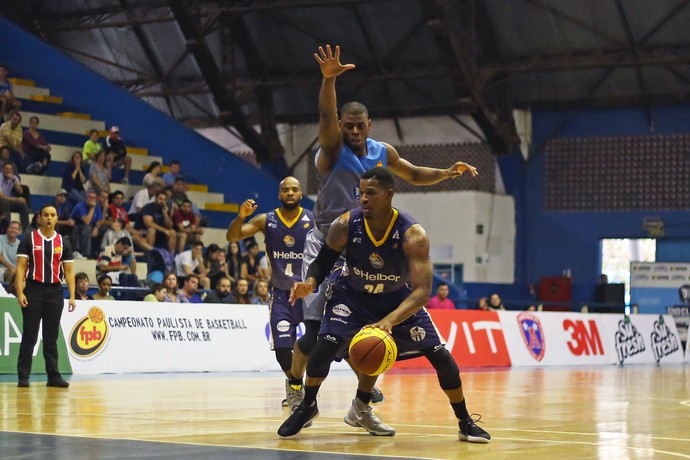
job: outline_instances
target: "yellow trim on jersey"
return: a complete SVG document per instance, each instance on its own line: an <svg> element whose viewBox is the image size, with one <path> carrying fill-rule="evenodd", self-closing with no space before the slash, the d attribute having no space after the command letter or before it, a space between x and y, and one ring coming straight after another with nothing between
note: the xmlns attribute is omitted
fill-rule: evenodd
<svg viewBox="0 0 690 460"><path fill-rule="evenodd" d="M286 221L281 212L279 207L276 210L276 214L283 223L287 228L291 228L299 219L302 215L303 213L303 209L304 208L300 207L299 212L295 218L291 221L290 222Z"/></svg>
<svg viewBox="0 0 690 460"><path fill-rule="evenodd" d="M382 239L377 241L371 232L366 219L364 219L364 223L366 232L370 239L373 244L377 247L381 246L387 239L398 217L398 213L397 209L393 208L393 216L387 229Z"/></svg>

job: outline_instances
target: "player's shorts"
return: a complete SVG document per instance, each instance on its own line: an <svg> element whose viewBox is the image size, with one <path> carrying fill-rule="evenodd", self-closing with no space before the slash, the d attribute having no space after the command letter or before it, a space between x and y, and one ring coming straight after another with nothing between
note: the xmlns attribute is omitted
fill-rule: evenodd
<svg viewBox="0 0 690 460"><path fill-rule="evenodd" d="M303 298L304 312L304 319L320 321L323 315L324 310L329 293L331 285L340 274L345 263L345 259L341 256L337 261L330 275L323 282L319 287L318 291ZM316 258L321 248L325 243L325 236L315 226L306 235L304 251L304 255L302 263L302 280L306 279L306 275L309 267Z"/></svg>
<svg viewBox="0 0 690 460"><path fill-rule="evenodd" d="M331 295L327 303L319 334L329 334L345 338L345 343L349 344L352 338L363 326L377 322L399 306L411 291L404 289L391 293L374 295L353 290L343 282L334 284ZM420 350L444 344L441 336L426 310L423 308L408 319L393 328L392 333L398 348L398 360L421 356Z"/></svg>
<svg viewBox="0 0 690 460"><path fill-rule="evenodd" d="M294 306L290 305L289 301L290 292L273 288L272 295L269 303L270 321L270 338L271 350L278 348L292 348L296 339L297 326L303 321L303 310L301 298L297 300Z"/></svg>

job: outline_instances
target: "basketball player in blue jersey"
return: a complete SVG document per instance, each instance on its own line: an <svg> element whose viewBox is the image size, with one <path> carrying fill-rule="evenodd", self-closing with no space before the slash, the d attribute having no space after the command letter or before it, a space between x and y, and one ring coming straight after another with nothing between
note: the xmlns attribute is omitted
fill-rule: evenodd
<svg viewBox="0 0 690 460"><path fill-rule="evenodd" d="M302 298L316 289L329 273L338 258L345 251L347 276L338 277L332 289L332 294L327 303L317 342L308 359L304 400L279 429L277 435L288 438L295 436L318 415L316 397L321 384L328 375L331 362L346 351L353 336L364 326L380 327L392 334L396 342L400 359L423 355L436 370L440 386L447 396L459 423L459 440L488 444L491 436L476 424L467 411L458 366L444 345L430 317L424 307L431 297L432 279L432 266L429 254L429 242L425 231L412 217L392 207L394 177L385 168L377 167L363 173L360 183L360 208L344 213L330 226L325 244L310 267L304 282L294 283L290 300ZM373 415L369 403L376 378L362 375L355 399L345 419L346 424L365 428L371 435L392 436L396 432Z"/></svg>
<svg viewBox="0 0 690 460"><path fill-rule="evenodd" d="M276 358L286 376L286 405L291 408L297 408L303 396L302 383L301 379L294 379L291 373L292 351L296 338L296 328L304 320L301 301L292 307L289 302L289 294L294 282L301 280L301 268L306 235L315 225L311 211L299 207L302 194L300 182L295 177L287 177L280 182L278 196L282 207L266 213L258 214L246 223L243 221L256 210L257 206L253 199L248 199L241 205L237 216L231 223L227 231L226 237L229 242L234 242L260 232L265 234L267 256L270 262L271 274L271 297L269 302L271 341L271 347L275 352Z"/></svg>
<svg viewBox="0 0 690 460"><path fill-rule="evenodd" d="M368 138L372 124L365 106L357 101L344 104L338 119L335 83L337 76L356 67L352 64L340 64L340 48L335 46L335 54L328 44L325 50L321 46L315 57L320 66L323 78L319 96L319 138L320 148L315 158L319 181L319 190L314 210L316 226L307 236L302 273L303 278L322 245L331 222L343 213L359 206L359 182L361 174L373 167L380 166L388 168L391 172L413 185L433 185L446 179L458 177L467 171L473 177L478 174L475 167L460 161L445 169L417 166L402 158L393 146ZM304 299L305 334L298 341L294 349L292 375L301 378L304 374L307 357L315 344L326 300L327 285L323 285L316 293L311 294ZM383 396L376 388L373 403L382 402ZM343 265L341 260L335 267Z"/></svg>

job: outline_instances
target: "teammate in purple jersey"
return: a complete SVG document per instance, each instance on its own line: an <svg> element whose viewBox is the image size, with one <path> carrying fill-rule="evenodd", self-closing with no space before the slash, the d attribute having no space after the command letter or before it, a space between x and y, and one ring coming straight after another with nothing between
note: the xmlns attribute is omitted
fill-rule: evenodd
<svg viewBox="0 0 690 460"><path fill-rule="evenodd" d="M307 236L302 273L303 278L322 245L331 222L343 213L359 206L359 180L362 173L371 168L378 166L386 167L395 175L414 185L432 185L447 179L458 177L466 172L473 177L477 175L476 168L459 160L446 169L418 166L401 157L395 148L389 144L368 138L372 125L366 106L358 102L347 102L342 108L338 117L335 81L338 76L356 67L352 64L340 64L340 48L336 46L334 52L328 44L325 48L320 47L314 55L319 64L323 79L319 95L319 148L315 160L319 183L319 191L314 209L315 227ZM307 359L316 342L326 300L328 279L321 288L304 299L305 334L300 338L294 348L292 374L300 377L304 375ZM376 388L373 403L383 401L383 394ZM342 265L342 260L336 266Z"/></svg>
<svg viewBox="0 0 690 460"><path fill-rule="evenodd" d="M339 277L334 286L333 294L328 301L317 342L308 359L304 400L279 429L278 435L285 438L294 437L318 415L316 396L329 371L331 362L346 352L349 343L358 330L365 326L378 327L392 334L400 352L399 358L409 357L411 353L422 354L434 367L441 388L445 393L458 420L460 440L487 444L491 438L468 413L457 363L445 347L424 307L430 299L433 273L429 252L429 241L424 229L409 216L393 208L394 178L385 168L377 167L363 173L360 183L360 209L344 213L330 226L325 244L310 267L304 282L295 283L291 293L291 301L304 297L315 290L329 273L338 258L345 251L347 276ZM344 421L351 426L364 427L371 435L394 436L395 430L382 422L373 414L369 404L376 377L361 375L356 396Z"/></svg>
<svg viewBox="0 0 690 460"><path fill-rule="evenodd" d="M241 205L237 217L232 221L225 236L229 242L234 242L260 232L264 233L265 237L267 256L270 262L271 276L271 294L269 304L270 317L271 347L275 352L276 358L286 376L286 399L283 404L293 409L298 406L303 396L302 383L301 378L296 379L291 375L292 352L299 323L303 321L303 313L301 300L292 307L289 302L289 294L294 282L301 280L302 261L306 235L315 225L311 211L299 207L302 194L300 182L295 177L287 177L280 182L278 197L281 203L281 207L269 212L256 215L245 224L245 219L255 211L257 206L253 199L248 199Z"/></svg>

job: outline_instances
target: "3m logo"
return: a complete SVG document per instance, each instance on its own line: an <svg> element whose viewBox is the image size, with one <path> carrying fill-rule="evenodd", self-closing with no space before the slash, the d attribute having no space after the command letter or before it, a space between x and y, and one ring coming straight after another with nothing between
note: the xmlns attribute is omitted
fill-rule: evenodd
<svg viewBox="0 0 690 460"><path fill-rule="evenodd" d="M563 322L563 330L570 334L571 339L566 343L573 355L579 356L586 355L603 355L604 351L598 329L594 320L590 320L586 322L582 320L573 321L568 319Z"/></svg>

